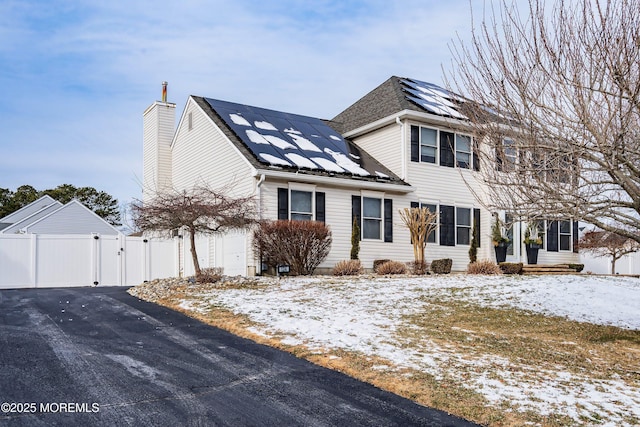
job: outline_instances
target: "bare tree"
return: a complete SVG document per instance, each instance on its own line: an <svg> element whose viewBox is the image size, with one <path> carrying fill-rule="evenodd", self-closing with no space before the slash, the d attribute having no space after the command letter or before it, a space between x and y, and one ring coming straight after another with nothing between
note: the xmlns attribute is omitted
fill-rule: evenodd
<svg viewBox="0 0 640 427"><path fill-rule="evenodd" d="M640 12L640 3L636 0L587 0L578 2L559 0L548 6L544 0L530 0L528 10L519 10L513 2L503 0L489 10L480 26L472 25L472 38L468 44L459 39L452 47L454 71L449 75L449 86L474 102L461 100L477 139L488 144L480 151L481 177L486 184L486 194L479 196L491 210L507 210L517 219L577 218L640 243Z"/></svg>
<svg viewBox="0 0 640 427"><path fill-rule="evenodd" d="M640 251L640 243L637 242L627 237L610 232L604 231L587 231L579 241L579 249L585 251L590 252L599 257L611 257L611 270L612 274L616 274L616 262L625 255Z"/></svg>
<svg viewBox="0 0 640 427"><path fill-rule="evenodd" d="M245 229L256 222L256 207L252 196L234 197L229 196L230 185L219 189L212 189L207 186L196 186L189 190L179 191L175 189L156 193L154 197L144 203L139 200L134 201L131 206L133 220L136 226L143 231L166 231L185 228L189 231L192 258L197 279L201 275L201 271L196 251L195 238L196 233L211 234L226 231L230 229Z"/></svg>
<svg viewBox="0 0 640 427"><path fill-rule="evenodd" d="M420 208L405 208L399 211L400 217L403 223L410 233L414 254L415 269L419 271L425 271L425 250L429 234L433 233L437 228L437 221L438 213L430 211L427 207Z"/></svg>

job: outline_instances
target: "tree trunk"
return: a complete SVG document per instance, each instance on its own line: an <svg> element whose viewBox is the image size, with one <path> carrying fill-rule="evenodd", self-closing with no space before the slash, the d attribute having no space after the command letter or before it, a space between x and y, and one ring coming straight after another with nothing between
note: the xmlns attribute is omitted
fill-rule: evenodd
<svg viewBox="0 0 640 427"><path fill-rule="evenodd" d="M196 250L195 239L195 231L194 227L189 229L190 237L190 243L191 247L190 250L192 257L195 272L196 280L201 274L201 270L200 268Z"/></svg>
<svg viewBox="0 0 640 427"><path fill-rule="evenodd" d="M614 257L612 257L611 266L611 270L614 275L616 274L616 263L617 259L614 255Z"/></svg>

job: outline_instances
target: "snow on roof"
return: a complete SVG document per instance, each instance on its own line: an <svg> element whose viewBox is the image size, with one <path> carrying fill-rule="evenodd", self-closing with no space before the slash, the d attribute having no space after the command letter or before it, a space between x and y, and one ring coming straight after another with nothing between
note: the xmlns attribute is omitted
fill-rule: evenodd
<svg viewBox="0 0 640 427"><path fill-rule="evenodd" d="M372 165L366 165L356 147L350 142L345 140L333 129L320 119L205 98L208 103L257 158L262 163L273 166L284 166L302 169L318 170L333 173L344 173L366 177L380 178L385 176L376 173Z"/></svg>

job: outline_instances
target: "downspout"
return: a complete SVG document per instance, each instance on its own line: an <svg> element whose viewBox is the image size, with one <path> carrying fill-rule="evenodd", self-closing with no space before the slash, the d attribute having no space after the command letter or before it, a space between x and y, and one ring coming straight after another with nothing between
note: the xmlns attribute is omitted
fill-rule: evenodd
<svg viewBox="0 0 640 427"><path fill-rule="evenodd" d="M262 206L261 191L261 187L263 183L265 180L265 175L261 174L259 180L257 184L257 188L256 193L257 191L258 207L258 217L261 221L262 217Z"/></svg>
<svg viewBox="0 0 640 427"><path fill-rule="evenodd" d="M406 181L407 176L407 172L406 167L407 169L406 156L406 147L405 130L405 126L403 121L401 121L399 117L395 118L396 123L400 126L401 132L401 169L402 167L401 180Z"/></svg>
<svg viewBox="0 0 640 427"><path fill-rule="evenodd" d="M261 187L265 180L265 174L261 174L256 187L256 193L258 201L258 219L262 221L262 206L261 191ZM258 264L255 269L255 274L261 276L262 276L262 258L260 253L258 260ZM255 261L256 254L253 254Z"/></svg>

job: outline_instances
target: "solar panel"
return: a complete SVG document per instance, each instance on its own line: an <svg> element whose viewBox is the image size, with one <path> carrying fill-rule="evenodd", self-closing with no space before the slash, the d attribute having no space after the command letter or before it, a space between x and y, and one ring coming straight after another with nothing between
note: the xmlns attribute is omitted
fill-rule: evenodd
<svg viewBox="0 0 640 427"><path fill-rule="evenodd" d="M270 166L323 171L330 173L337 173L387 179L390 177L379 171L372 165L366 163L355 145L341 137L341 135L320 119L206 98L205 99L209 104L255 156L260 162Z"/></svg>
<svg viewBox="0 0 640 427"><path fill-rule="evenodd" d="M468 119L465 115L460 112L459 105L464 101L461 97L434 84L411 79L401 79L400 82L404 85L405 97L430 113L461 119Z"/></svg>

